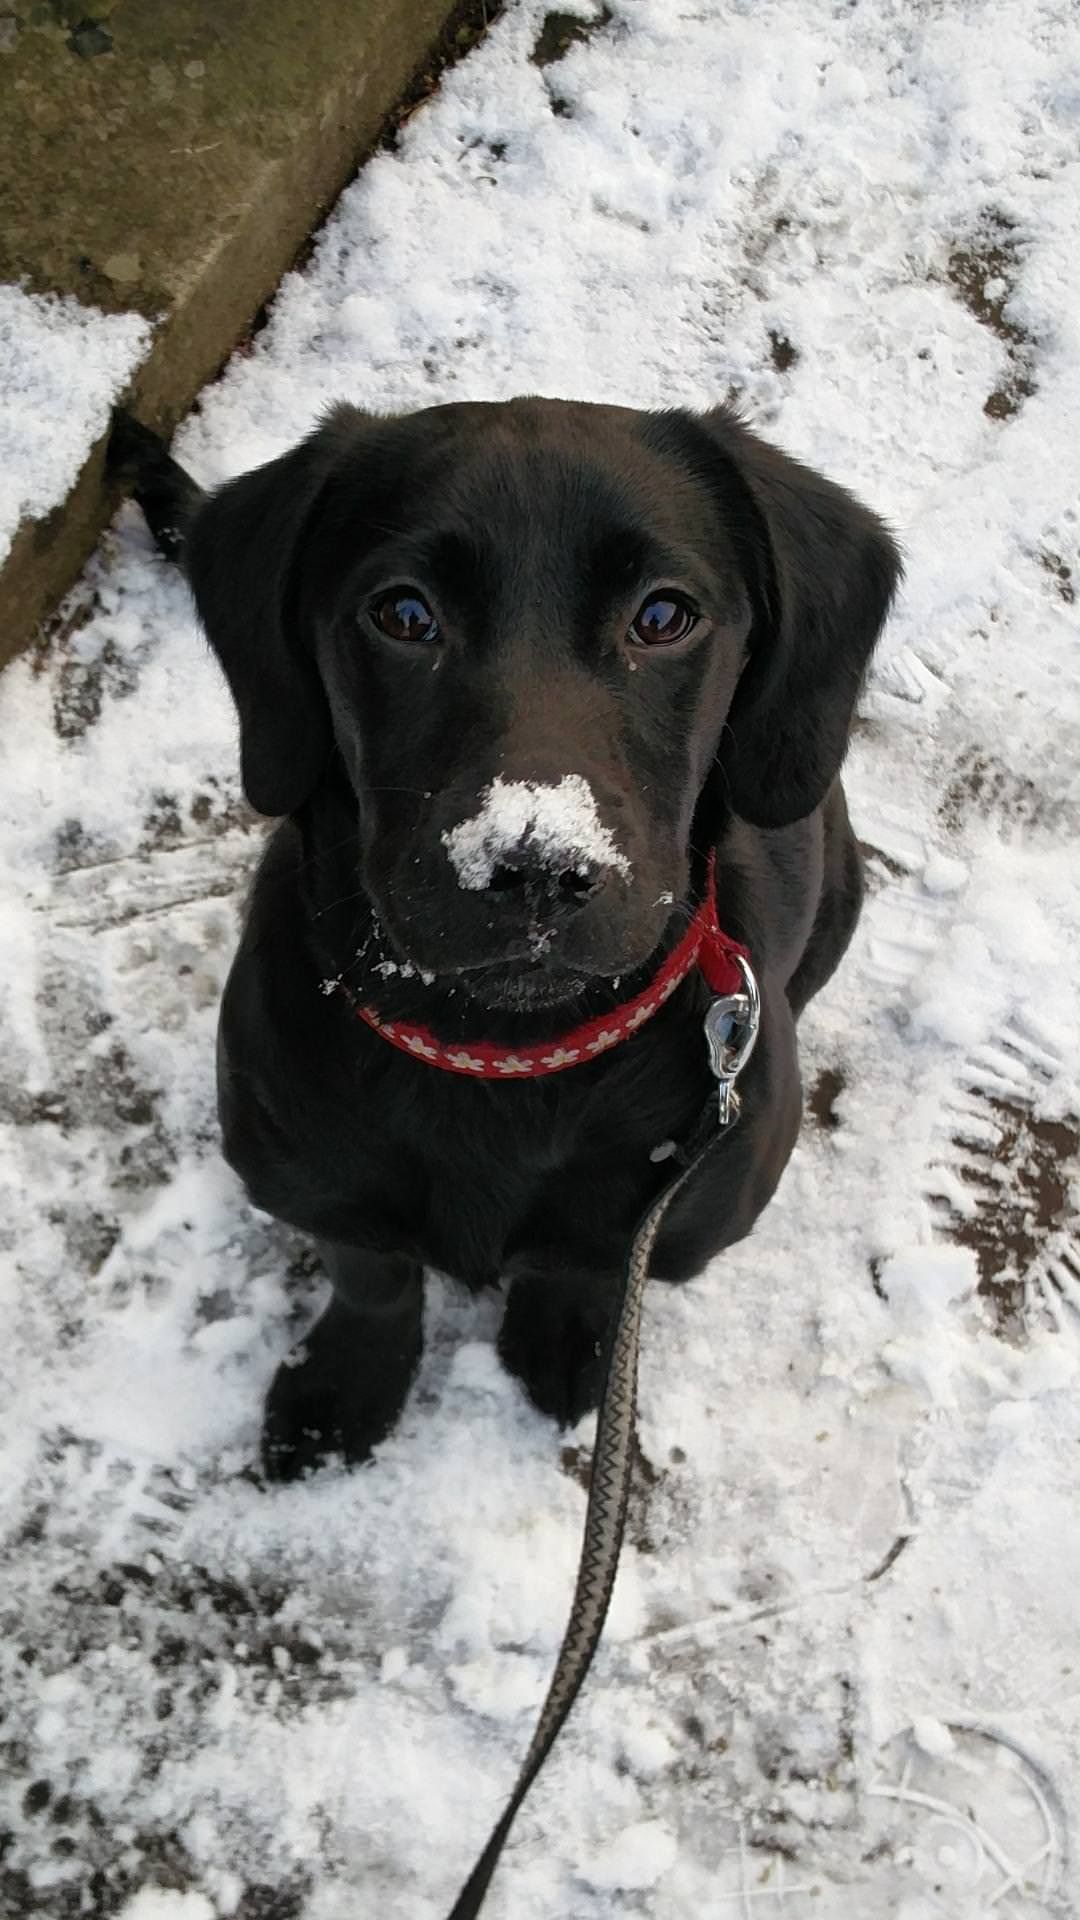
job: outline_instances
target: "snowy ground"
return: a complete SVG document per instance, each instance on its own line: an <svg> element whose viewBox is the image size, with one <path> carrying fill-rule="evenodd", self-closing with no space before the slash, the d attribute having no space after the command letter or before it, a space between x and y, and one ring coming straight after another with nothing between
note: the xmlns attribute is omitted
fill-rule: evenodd
<svg viewBox="0 0 1080 1920"><path fill-rule="evenodd" d="M344 198L303 276L288 279L266 330L205 396L179 445L206 481L279 451L335 396L382 408L531 389L650 405L739 396L752 420L891 515L907 546L909 584L866 693L849 779L873 893L852 957L804 1025L809 1121L779 1196L753 1238L688 1287L649 1298L638 1485L610 1630L592 1680L520 1825L489 1902L492 1919L1026 1920L1080 1914L1080 1251L1077 1244L1080 701L1074 592L1080 573L1080 35L1070 0L614 0L608 20L547 66L532 60L545 9L521 0ZM263 1388L321 1286L301 1243L251 1211L215 1152L212 1082L214 1012L259 834L237 798L233 719L180 587L128 510L47 645L3 675L2 1030L0 1474L0 1907L5 1915L138 1920L440 1920L516 1770L561 1632L579 1537L591 1428L561 1438L527 1407L491 1352L496 1303L469 1304L433 1279L426 1360L403 1423L370 1469L268 1494L252 1474Z"/></svg>
<svg viewBox="0 0 1080 1920"><path fill-rule="evenodd" d="M69 298L31 295L15 285L0 285L0 503L0 564L7 555L20 520L41 520L62 503L77 478L92 446L108 427L111 406L134 372L148 345L151 326L137 314L107 315Z"/></svg>

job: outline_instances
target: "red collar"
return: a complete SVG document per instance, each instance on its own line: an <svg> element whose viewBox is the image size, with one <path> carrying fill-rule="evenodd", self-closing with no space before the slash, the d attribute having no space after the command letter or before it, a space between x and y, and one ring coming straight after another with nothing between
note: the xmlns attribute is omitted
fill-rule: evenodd
<svg viewBox="0 0 1080 1920"><path fill-rule="evenodd" d="M385 1021L372 1006L352 1002L357 1015L394 1046L429 1065L477 1079L499 1080L546 1076L594 1058L619 1044L648 1022L697 964L714 995L741 993L744 981L736 957L749 958L748 949L720 931L715 904L714 865L710 862L706 896L677 947L662 964L649 986L623 1005L552 1040L513 1049L484 1042L446 1043L425 1027L410 1021Z"/></svg>

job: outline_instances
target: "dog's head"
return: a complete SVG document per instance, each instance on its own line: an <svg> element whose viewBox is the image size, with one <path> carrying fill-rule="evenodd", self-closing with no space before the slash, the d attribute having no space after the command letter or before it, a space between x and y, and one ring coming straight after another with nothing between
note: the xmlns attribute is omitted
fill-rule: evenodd
<svg viewBox="0 0 1080 1920"><path fill-rule="evenodd" d="M202 507L188 540L187 565L202 620L228 677L240 716L244 789L261 813L296 812L332 767L344 770L356 799L356 874L400 954L426 971L472 975L480 998L559 1000L573 979L623 974L654 952L688 883L692 852L712 844L724 806L758 826L779 827L812 812L839 771L859 685L899 575L898 554L882 523L844 491L763 443L724 409L701 417L526 398L506 403L449 405L384 420L342 406L298 449L225 487Z"/></svg>

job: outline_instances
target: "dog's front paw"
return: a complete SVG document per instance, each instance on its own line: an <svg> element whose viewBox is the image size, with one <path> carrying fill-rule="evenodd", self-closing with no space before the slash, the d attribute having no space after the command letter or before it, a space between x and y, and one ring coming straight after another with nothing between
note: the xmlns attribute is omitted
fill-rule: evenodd
<svg viewBox="0 0 1080 1920"><path fill-rule="evenodd" d="M371 1432L362 1413L338 1383L330 1384L301 1346L279 1367L267 1395L261 1445L263 1471L268 1479L280 1482L296 1480L337 1455L349 1465L360 1464L392 1423L383 1421Z"/></svg>
<svg viewBox="0 0 1080 1920"><path fill-rule="evenodd" d="M497 1347L505 1367L519 1378L537 1408L563 1426L571 1426L597 1405L602 1387L607 1337L614 1305L613 1283L593 1277L530 1276L512 1282Z"/></svg>
<svg viewBox="0 0 1080 1920"><path fill-rule="evenodd" d="M370 1323L359 1321L336 1300L304 1341L278 1369L267 1396L262 1437L262 1467L268 1479L279 1482L293 1481L337 1456L350 1466L361 1463L391 1430L400 1413L420 1356L422 1335L420 1312L395 1328L395 1340L373 1343Z"/></svg>

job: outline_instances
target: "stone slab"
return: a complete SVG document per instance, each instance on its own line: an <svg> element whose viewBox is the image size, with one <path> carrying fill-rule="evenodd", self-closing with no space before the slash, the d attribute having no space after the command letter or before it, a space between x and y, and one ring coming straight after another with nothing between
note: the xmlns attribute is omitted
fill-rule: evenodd
<svg viewBox="0 0 1080 1920"><path fill-rule="evenodd" d="M16 13L0 2L0 280L20 283L32 292L68 295L106 312L139 311L154 323L153 341L125 399L146 422L168 433L228 356L377 136L396 101L447 25L451 0L172 0L90 0L91 13L67 0L21 0ZM77 576L114 505L103 484L103 441L98 441L67 499L44 518L22 522L0 572L0 664L25 645Z"/></svg>

